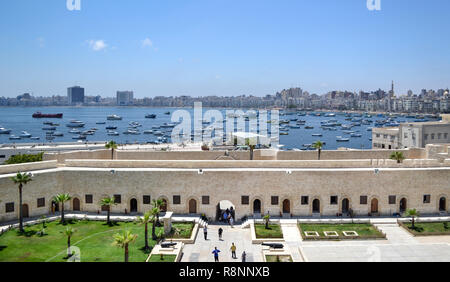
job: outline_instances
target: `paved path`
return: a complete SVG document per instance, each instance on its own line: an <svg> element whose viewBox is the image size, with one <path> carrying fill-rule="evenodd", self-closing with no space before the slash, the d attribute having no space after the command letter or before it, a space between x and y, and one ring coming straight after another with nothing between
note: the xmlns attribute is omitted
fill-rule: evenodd
<svg viewBox="0 0 450 282"><path fill-rule="evenodd" d="M216 246L220 251L220 262L241 262L241 255L244 250L247 254L247 262L262 262L262 250L261 245L256 245L251 243L251 236L249 228L240 228L239 224L231 228L230 226L222 225L208 225L208 240L204 240L203 230L199 230L196 240L194 244L185 245L183 252L182 262L214 262L214 258L212 252ZM230 248L233 241L237 248L236 254L238 259L232 259ZM223 241L220 241L218 237L218 230L221 226L223 230Z"/></svg>
<svg viewBox="0 0 450 282"><path fill-rule="evenodd" d="M386 238L388 239L389 243L396 244L415 244L419 243L415 240L414 236L409 233L409 232L405 230L396 223L394 224L374 224L374 226L378 227L382 232L386 234Z"/></svg>
<svg viewBox="0 0 450 282"><path fill-rule="evenodd" d="M302 240L297 224L289 224L281 223L281 226L285 243L285 250L289 252L294 262L302 262L304 261L301 253L300 252L301 244Z"/></svg>

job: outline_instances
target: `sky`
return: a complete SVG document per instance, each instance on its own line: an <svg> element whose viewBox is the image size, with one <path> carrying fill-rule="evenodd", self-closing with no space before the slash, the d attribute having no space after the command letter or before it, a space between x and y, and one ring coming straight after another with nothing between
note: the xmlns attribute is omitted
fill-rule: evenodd
<svg viewBox="0 0 450 282"><path fill-rule="evenodd" d="M67 0L1 0L0 7L0 96L13 97L27 92L37 96L66 95L68 86L79 85L86 89L86 95L115 96L116 90L133 90L136 98L162 96L206 96L211 95L226 96L249 95L262 96L293 87L301 87L311 93L323 94L331 90L366 91L381 89L390 90L391 81L395 80L396 94L404 94L411 88L416 94L422 89L450 88L450 19L450 0L381 0L381 10L368 10L366 0L97 0L80 0L81 10L67 9Z"/></svg>

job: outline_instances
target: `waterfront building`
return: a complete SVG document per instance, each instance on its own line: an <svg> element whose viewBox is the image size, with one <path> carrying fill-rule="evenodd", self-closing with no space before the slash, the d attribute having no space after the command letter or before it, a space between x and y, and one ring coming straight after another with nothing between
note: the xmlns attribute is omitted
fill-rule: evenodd
<svg viewBox="0 0 450 282"><path fill-rule="evenodd" d="M402 123L398 127L378 128L372 128L372 144L373 148L388 149L415 148L425 148L426 145L431 144L450 144L450 115L442 115L442 121L426 122Z"/></svg>
<svg viewBox="0 0 450 282"><path fill-rule="evenodd" d="M85 89L79 86L75 86L73 87L69 87L67 90L68 101L69 105L81 104L84 103L85 93Z"/></svg>
<svg viewBox="0 0 450 282"><path fill-rule="evenodd" d="M117 91L116 95L117 105L120 106L126 106L133 105L133 91Z"/></svg>

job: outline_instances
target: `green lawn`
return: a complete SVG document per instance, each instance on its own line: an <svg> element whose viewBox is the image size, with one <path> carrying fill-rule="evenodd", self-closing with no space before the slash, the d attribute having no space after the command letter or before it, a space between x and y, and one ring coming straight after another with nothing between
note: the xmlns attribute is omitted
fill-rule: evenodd
<svg viewBox="0 0 450 282"><path fill-rule="evenodd" d="M120 262L124 261L124 250L113 245L113 235L127 229L133 233L138 235L137 241L129 246L129 260L135 262L144 262L148 257L149 252L143 250L144 245L144 226L138 224L134 222L125 222L115 223L111 226L99 221L72 221L65 226L56 221L47 224L46 235L41 237L35 233L42 229L42 224L26 227L25 234L19 234L17 230L12 230L7 232L0 236L0 261L13 262L44 262L46 261L57 262L65 261L67 244L67 237L63 234L68 225L77 230L71 240L72 246L76 246L80 249L82 262ZM154 246L156 242L151 239L151 224L149 224L149 246ZM173 223L173 227L182 229L186 227L184 222L179 228L177 223ZM156 231L163 230L163 227L158 227Z"/></svg>
<svg viewBox="0 0 450 282"><path fill-rule="evenodd" d="M165 238L170 239L180 239L178 238L188 239L190 238L195 224L192 222L188 222L184 223L177 223L172 224L172 232Z"/></svg>
<svg viewBox="0 0 450 282"><path fill-rule="evenodd" d="M149 262L175 262L176 256L174 255L163 255L163 260L161 260L161 256L159 255L152 255L150 258Z"/></svg>
<svg viewBox="0 0 450 282"><path fill-rule="evenodd" d="M314 240L315 239L326 239L330 240L337 239L351 239L344 236L343 231L356 231L361 239L378 238L384 238L383 234L376 229L373 225L369 224L298 224L302 238L307 240L310 239ZM305 237L304 231L314 231L319 232L320 238L315 238ZM340 237L334 238L325 236L324 231L336 231Z"/></svg>
<svg viewBox="0 0 450 282"><path fill-rule="evenodd" d="M411 222L406 222L402 224L404 228L405 228L412 233L419 236L422 235L450 235L450 222L446 223L447 228L445 228L445 223L443 222L429 222L425 223L421 222L422 223L415 222L415 229L412 229L412 225Z"/></svg>
<svg viewBox="0 0 450 282"><path fill-rule="evenodd" d="M288 255L278 255L280 256L272 255L266 255L265 258L266 258L266 262L293 262L292 257Z"/></svg>
<svg viewBox="0 0 450 282"><path fill-rule="evenodd" d="M255 224L254 226L255 228L256 238L260 239L269 238L283 238L283 234L281 228L281 226L276 224L269 224L269 229L265 229L265 224Z"/></svg>

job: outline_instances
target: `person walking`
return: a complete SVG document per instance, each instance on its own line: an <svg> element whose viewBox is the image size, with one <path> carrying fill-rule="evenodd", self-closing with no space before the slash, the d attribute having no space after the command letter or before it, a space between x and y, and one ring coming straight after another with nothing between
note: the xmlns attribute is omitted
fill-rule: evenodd
<svg viewBox="0 0 450 282"><path fill-rule="evenodd" d="M236 247L234 243L233 242L230 248L230 249L232 253L232 257L233 259L237 259L236 254Z"/></svg>
<svg viewBox="0 0 450 282"><path fill-rule="evenodd" d="M206 223L203 229L204 236L204 240L207 240L207 233L208 231Z"/></svg>
<svg viewBox="0 0 450 282"><path fill-rule="evenodd" d="M220 227L218 231L219 239L220 240L222 240L223 229Z"/></svg>
<svg viewBox="0 0 450 282"><path fill-rule="evenodd" d="M233 225L234 221L232 216L230 215L229 223L231 227L232 229L233 227Z"/></svg>
<svg viewBox="0 0 450 282"><path fill-rule="evenodd" d="M220 250L216 249L218 248L216 246L215 249L211 252L214 254L214 258L215 262L219 262L219 254Z"/></svg>
<svg viewBox="0 0 450 282"><path fill-rule="evenodd" d="M245 250L242 254L241 259L242 257L242 262L246 262L246 253Z"/></svg>

